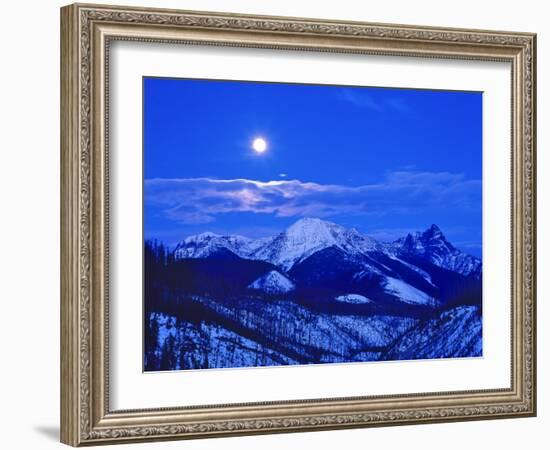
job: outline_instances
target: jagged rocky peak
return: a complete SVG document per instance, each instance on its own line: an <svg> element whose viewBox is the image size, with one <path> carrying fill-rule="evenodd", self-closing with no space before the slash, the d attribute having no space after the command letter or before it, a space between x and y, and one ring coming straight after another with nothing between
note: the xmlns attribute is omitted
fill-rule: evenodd
<svg viewBox="0 0 550 450"><path fill-rule="evenodd" d="M424 230L423 236L427 239L437 239L446 240L441 230L436 224L432 224L425 232Z"/></svg>
<svg viewBox="0 0 550 450"><path fill-rule="evenodd" d="M478 272L481 266L481 261L477 258L462 252L453 246L446 238L440 228L437 225L433 224L423 232L410 233L404 238L398 239L395 243L399 253L404 256L420 257L438 266L461 274L465 276L474 275Z"/></svg>
<svg viewBox="0 0 550 450"><path fill-rule="evenodd" d="M424 253L430 251L430 249L439 249L445 251L452 251L456 250L447 240L440 228L433 223L429 228L422 232L408 233L405 238L401 238L394 242L404 251L415 253Z"/></svg>

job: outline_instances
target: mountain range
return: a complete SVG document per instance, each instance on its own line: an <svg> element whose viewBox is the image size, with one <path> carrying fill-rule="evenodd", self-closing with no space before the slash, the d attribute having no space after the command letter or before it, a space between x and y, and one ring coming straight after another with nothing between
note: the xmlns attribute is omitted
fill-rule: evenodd
<svg viewBox="0 0 550 450"><path fill-rule="evenodd" d="M415 232L389 243L377 241L353 228L348 228L316 218L305 218L299 220L276 236L254 239L236 235L220 235L208 232L188 237L179 243L173 251L174 258L179 261L194 259L210 260L231 259L231 266L249 266L245 261L260 261L269 264L261 276L247 284L248 289L261 290L271 294L286 293L295 289L310 290L338 291L339 295L370 294L411 304L434 305L449 298L448 285L461 284L465 286L471 284L462 280L479 281L481 277L481 260L455 248L445 237L441 230L435 225L422 232Z"/></svg>
<svg viewBox="0 0 550 450"><path fill-rule="evenodd" d="M474 356L481 355L481 306L482 264L480 259L459 250L448 241L439 227L434 225L423 231L411 233L392 242L381 242L354 229L316 218L303 218L274 236L257 239L234 235L221 235L208 232L186 237L164 256L146 245L145 281L146 295L146 341L145 370L159 370L381 360Z"/></svg>

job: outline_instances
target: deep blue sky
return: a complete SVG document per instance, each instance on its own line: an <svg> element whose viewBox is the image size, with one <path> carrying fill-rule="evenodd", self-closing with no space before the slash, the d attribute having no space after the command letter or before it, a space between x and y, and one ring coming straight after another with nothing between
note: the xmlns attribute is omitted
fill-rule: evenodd
<svg viewBox="0 0 550 450"><path fill-rule="evenodd" d="M257 236L273 235L303 216L315 216L356 228L383 240L392 240L413 230L423 230L435 222L456 246L477 256L481 251L482 93L272 83L152 78L144 78L144 226L146 238L154 238L173 244L190 234L206 231ZM254 153L251 144L255 137L263 137L269 145L265 154Z"/></svg>

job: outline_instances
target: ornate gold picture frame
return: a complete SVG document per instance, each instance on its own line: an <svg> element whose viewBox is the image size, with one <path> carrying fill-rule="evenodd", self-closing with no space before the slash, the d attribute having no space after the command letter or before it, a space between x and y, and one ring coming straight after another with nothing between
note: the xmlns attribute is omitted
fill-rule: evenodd
<svg viewBox="0 0 550 450"><path fill-rule="evenodd" d="M74 446L159 440L318 430L532 416L536 415L536 148L536 35L528 33L423 27L264 16L75 4L61 8L61 442ZM511 149L502 149L502 159L511 156L511 330L510 387L492 389L365 396L360 391L354 397L275 401L263 401L200 406L159 407L154 409L114 410L110 405L109 366L109 183L109 67L110 47L114 41L152 42L162 44L203 45L262 49L413 57L420 61L430 58L469 61L496 61L509 63L511 67Z"/></svg>

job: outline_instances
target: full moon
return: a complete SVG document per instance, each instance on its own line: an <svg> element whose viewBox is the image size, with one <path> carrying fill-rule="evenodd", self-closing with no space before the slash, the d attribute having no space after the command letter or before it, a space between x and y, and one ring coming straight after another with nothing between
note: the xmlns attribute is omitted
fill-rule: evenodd
<svg viewBox="0 0 550 450"><path fill-rule="evenodd" d="M265 152L267 148L267 143L264 138L258 137L253 140L252 147L253 148L255 152L260 153L260 154Z"/></svg>

